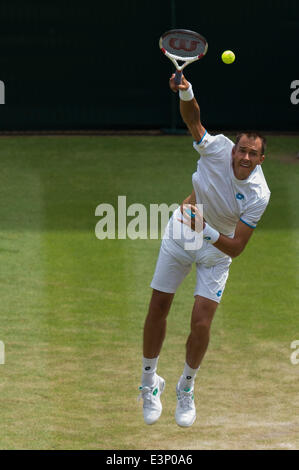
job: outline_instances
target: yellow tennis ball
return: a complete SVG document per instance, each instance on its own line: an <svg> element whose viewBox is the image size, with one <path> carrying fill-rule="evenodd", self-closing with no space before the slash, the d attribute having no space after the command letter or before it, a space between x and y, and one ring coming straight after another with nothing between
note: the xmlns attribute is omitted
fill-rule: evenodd
<svg viewBox="0 0 299 470"><path fill-rule="evenodd" d="M231 50L227 50L223 52L221 57L223 62L226 64L230 64L234 62L235 60L235 56L234 52L230 51Z"/></svg>

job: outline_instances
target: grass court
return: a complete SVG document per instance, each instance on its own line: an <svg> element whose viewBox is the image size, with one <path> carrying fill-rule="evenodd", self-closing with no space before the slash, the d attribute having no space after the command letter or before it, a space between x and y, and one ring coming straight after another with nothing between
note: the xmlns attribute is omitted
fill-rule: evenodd
<svg viewBox="0 0 299 470"><path fill-rule="evenodd" d="M127 204L179 203L192 191L191 175L196 169L197 154L192 148L191 137L165 136L67 136L5 137L1 138L0 211L1 314L0 339L5 345L5 364L0 365L0 449L298 449L298 390L299 364L291 364L291 342L299 339L298 307L299 299L299 161L296 157L299 147L299 137L270 135L263 170L272 193L270 204L244 252L233 261L227 286L214 320L209 348L196 380L195 397L198 417L191 429L181 429L175 424L174 416L176 403L175 386L184 365L185 343L189 330L195 275L194 268L176 294L169 317L167 335L159 362L159 372L166 380L162 416L154 426L145 426L142 415L142 402L137 402L141 365L143 325L151 293L150 285L161 240L97 240L95 208L104 201L117 207L117 195L127 195Z"/></svg>

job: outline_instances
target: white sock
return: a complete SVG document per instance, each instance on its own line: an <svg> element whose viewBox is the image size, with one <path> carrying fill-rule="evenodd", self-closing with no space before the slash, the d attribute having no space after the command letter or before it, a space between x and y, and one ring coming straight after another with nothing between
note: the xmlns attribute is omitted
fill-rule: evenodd
<svg viewBox="0 0 299 470"><path fill-rule="evenodd" d="M199 371L200 366L196 369L192 369L186 362L185 365L182 376L180 377L179 384L179 389L187 391L191 390L194 386L194 382L198 369Z"/></svg>
<svg viewBox="0 0 299 470"><path fill-rule="evenodd" d="M143 357L142 374L142 386L147 386L151 388L154 387L156 380L156 373L159 356L155 358L147 358Z"/></svg>

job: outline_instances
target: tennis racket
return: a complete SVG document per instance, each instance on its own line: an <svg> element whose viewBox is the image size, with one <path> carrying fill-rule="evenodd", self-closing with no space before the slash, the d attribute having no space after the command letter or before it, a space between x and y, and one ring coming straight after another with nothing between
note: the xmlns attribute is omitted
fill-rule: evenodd
<svg viewBox="0 0 299 470"><path fill-rule="evenodd" d="M175 29L166 32L159 38L159 46L162 52L172 61L176 68L175 79L175 84L178 85L181 83L182 71L187 65L200 59L207 53L208 45L207 40L201 35L193 31L182 29ZM178 61L184 62L179 66Z"/></svg>

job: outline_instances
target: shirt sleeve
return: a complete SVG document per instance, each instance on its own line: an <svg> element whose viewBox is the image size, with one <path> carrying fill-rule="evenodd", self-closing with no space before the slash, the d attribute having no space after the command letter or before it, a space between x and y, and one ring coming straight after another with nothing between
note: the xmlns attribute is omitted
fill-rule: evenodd
<svg viewBox="0 0 299 470"><path fill-rule="evenodd" d="M252 228L256 228L258 223L267 207L270 197L270 193L268 197L266 197L262 198L253 204L248 207L241 216L240 220L247 225Z"/></svg>
<svg viewBox="0 0 299 470"><path fill-rule="evenodd" d="M196 151L201 155L199 156L208 157L214 157L219 158L223 155L226 150L231 150L234 145L233 142L222 134L214 136L210 135L206 130L205 133L200 141L196 142L196 141L193 142L193 146Z"/></svg>

